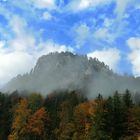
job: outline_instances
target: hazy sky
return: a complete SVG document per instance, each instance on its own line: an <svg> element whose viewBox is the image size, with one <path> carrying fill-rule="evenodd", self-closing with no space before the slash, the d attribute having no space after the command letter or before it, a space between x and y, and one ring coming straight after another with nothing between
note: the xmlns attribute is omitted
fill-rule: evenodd
<svg viewBox="0 0 140 140"><path fill-rule="evenodd" d="M41 55L56 51L71 51L75 53L82 54L86 54L91 57L96 57L110 66L115 72L122 73L126 72L130 74L134 74L136 76L140 76L140 0L0 0L0 85L6 82L11 78L19 73L23 73L27 72L34 66L37 59Z"/></svg>

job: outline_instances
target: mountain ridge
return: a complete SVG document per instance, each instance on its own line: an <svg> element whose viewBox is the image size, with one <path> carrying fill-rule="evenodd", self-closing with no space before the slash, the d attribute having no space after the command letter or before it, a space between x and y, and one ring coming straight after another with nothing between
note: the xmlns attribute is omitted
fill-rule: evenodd
<svg viewBox="0 0 140 140"><path fill-rule="evenodd" d="M119 90L123 92L126 88L134 92L139 92L140 90L139 86L140 84L140 78L130 77L126 76L122 76L115 73L106 65L102 62L101 62L96 58L89 58L85 55L79 55L68 52L62 52L60 53L56 52L54 53L49 53L51 54L41 56L38 60L35 66L29 73L22 75L20 75L14 78L5 85L3 89L6 91L12 91L16 90L21 91L26 90L32 92L39 92L45 94L47 94L54 91L55 90L79 90L79 89L88 93L92 96L96 96L99 92L100 93L107 95L115 91L115 90Z"/></svg>

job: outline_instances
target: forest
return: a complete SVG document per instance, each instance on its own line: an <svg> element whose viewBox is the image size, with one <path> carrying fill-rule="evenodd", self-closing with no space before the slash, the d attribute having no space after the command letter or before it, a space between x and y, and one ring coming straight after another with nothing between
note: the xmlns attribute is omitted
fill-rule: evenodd
<svg viewBox="0 0 140 140"><path fill-rule="evenodd" d="M17 91L10 94L0 93L0 140L138 140L140 136L140 93L132 94L128 89L124 93L120 93L117 91L112 94L112 96L104 97L100 94L94 99L89 99L83 94L79 91L56 91L50 94L45 97L38 93L30 93L23 92L22 94Z"/></svg>

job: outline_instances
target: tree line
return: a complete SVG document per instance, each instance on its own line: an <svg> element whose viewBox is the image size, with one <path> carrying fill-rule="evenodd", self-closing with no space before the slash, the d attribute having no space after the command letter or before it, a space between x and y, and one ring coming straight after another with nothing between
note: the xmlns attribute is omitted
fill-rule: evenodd
<svg viewBox="0 0 140 140"><path fill-rule="evenodd" d="M0 140L137 140L140 136L140 94L131 94L129 90L127 90L122 94L117 91L111 96L105 98L100 94L94 99L89 99L78 91L74 91L70 92L66 91L58 91L50 94L45 97L38 93L33 93L29 94L25 93L24 94L20 94L16 91L10 94L0 93Z"/></svg>

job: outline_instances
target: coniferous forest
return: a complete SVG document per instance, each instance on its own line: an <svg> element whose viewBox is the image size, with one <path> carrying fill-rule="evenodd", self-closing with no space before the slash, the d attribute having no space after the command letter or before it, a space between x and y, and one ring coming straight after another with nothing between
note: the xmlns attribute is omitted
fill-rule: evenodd
<svg viewBox="0 0 140 140"><path fill-rule="evenodd" d="M89 99L83 94L78 91L70 91L72 92L64 91L54 92L50 94L45 97L38 93L25 93L20 94L16 91L10 94L0 93L0 140L138 140L140 136L140 93L133 94L128 90L126 90L125 93L120 93L117 91L112 94L112 96L104 97L100 94L94 99Z"/></svg>

